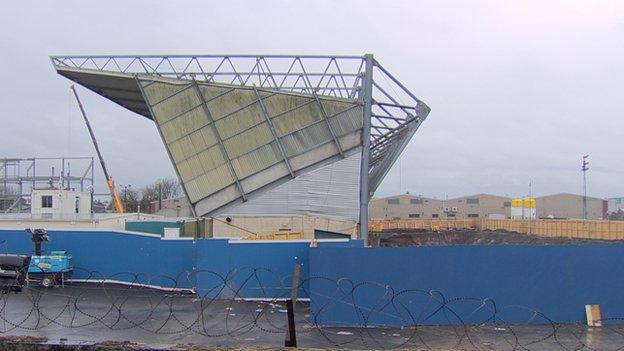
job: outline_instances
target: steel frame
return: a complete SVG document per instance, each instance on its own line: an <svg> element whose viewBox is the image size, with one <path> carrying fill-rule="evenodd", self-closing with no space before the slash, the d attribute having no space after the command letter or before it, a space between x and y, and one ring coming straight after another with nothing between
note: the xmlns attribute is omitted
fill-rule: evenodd
<svg viewBox="0 0 624 351"><path fill-rule="evenodd" d="M52 158L0 158L0 213L21 212L25 209L22 201L31 197L30 191L37 187L70 188L76 188L83 191L90 186L93 190L94 178L94 157L56 157ZM71 164L84 166L77 175L71 175ZM46 163L51 169L42 171L42 163ZM61 172L55 175L55 170Z"/></svg>
<svg viewBox="0 0 624 351"><path fill-rule="evenodd" d="M240 182L240 180L236 173L232 164L231 158L228 154L227 148L224 145L222 136L221 136L219 131L216 127L215 122L200 89L199 86L195 80L193 80L193 87L201 103L201 107L203 110L206 116L218 142L220 149L223 154L230 173L232 177L235 181L236 186L242 197L243 201L247 201L247 196Z"/></svg>
<svg viewBox="0 0 624 351"><path fill-rule="evenodd" d="M319 103L318 96L357 100L364 106L363 148L362 152L360 210L361 238L366 238L367 228L368 202L382 180L429 112L429 108L392 75L370 54L361 56L297 55L122 55L92 56L54 56L50 58L56 70L114 73L142 77L156 76L211 83L223 83L251 87L255 90L268 89L309 94ZM340 146L334 135L334 140L340 150ZM102 87L102 89L114 89L114 87Z"/></svg>
<svg viewBox="0 0 624 351"><path fill-rule="evenodd" d="M295 178L295 174L292 167L289 159L286 153L282 142L276 131L263 100L258 90L254 84L253 89L255 94L258 102L261 108L263 116L270 130L274 140L276 143L286 166L287 166L289 173L293 179Z"/></svg>
<svg viewBox="0 0 624 351"><path fill-rule="evenodd" d="M221 117L222 118L229 116L244 109L254 105L259 104L263 114L263 120L253 124L233 135L226 137L222 137L222 142L232 139L238 135L256 127L268 121L269 128L273 128L271 118L278 117L296 110L310 104L319 103L311 96L310 100L280 113L269 117L263 101L277 94L274 91L266 88L261 90L253 86L249 89L255 92L256 98L244 106ZM206 100L205 98L196 105L182 112L164 122L163 125L172 121L189 112L199 108L226 94L233 92L236 89L231 89L225 92ZM193 87L196 82L191 80L188 86L184 87L179 91L152 104L146 103L150 111L157 105L166 101L181 92ZM286 156L285 152L280 151L280 155L289 170L290 175L292 177L296 176L295 172L290 173L292 167L290 164L290 158ZM353 105L335 113L325 118L329 119L358 107L358 105ZM205 127L213 124L212 118L208 118L209 122L191 131L191 134ZM144 92L144 88L152 83L145 84L145 81L141 82L138 77L135 77L141 90ZM322 119L306 126L312 126L318 124L324 124L329 126L328 121ZM203 152L205 150L201 150L189 155L181 161L186 160ZM187 136L182 136L167 142L172 144L182 139L187 138ZM276 140L279 149L284 147L280 136ZM259 146L243 154L243 155L251 153L263 147ZM219 145L218 141L208 147ZM344 149L340 156L345 158ZM302 154L298 153L291 156L291 158ZM264 96L258 97L259 93L264 93ZM247 177L243 177L238 180L243 181ZM305 149L302 153L309 151ZM161 129L157 128L160 134ZM171 162L174 162L170 155ZM188 180L193 180L200 176ZM270 164L267 168L274 165ZM185 189L184 184L181 188ZM164 139L161 133L161 139ZM334 142L338 142L337 138ZM276 135L273 135L274 139Z"/></svg>

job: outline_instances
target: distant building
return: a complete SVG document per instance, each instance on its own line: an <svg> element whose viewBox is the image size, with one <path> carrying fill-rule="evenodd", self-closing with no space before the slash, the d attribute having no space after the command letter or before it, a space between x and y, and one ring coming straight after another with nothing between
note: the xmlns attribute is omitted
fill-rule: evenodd
<svg viewBox="0 0 624 351"><path fill-rule="evenodd" d="M450 218L456 217L459 218L509 218L511 214L511 199L508 197L486 194L476 194L473 195L449 199L444 202L444 209L445 217Z"/></svg>
<svg viewBox="0 0 624 351"><path fill-rule="evenodd" d="M408 194L372 199L369 206L369 215L371 219L446 218L491 218L500 219L511 218L511 206L512 198L488 194L479 194L442 200ZM534 198L538 218L582 218L582 196L573 194L556 194ZM606 200L597 198L587 197L588 219L600 219L607 218Z"/></svg>
<svg viewBox="0 0 624 351"><path fill-rule="evenodd" d="M439 218L443 213L443 202L440 200L407 194L394 196L384 198L372 199L369 204L369 217L372 219L394 219L417 218Z"/></svg>
<svg viewBox="0 0 624 351"><path fill-rule="evenodd" d="M624 211L624 197L618 197L616 198L610 198L606 201L608 201L608 214L617 213L621 211Z"/></svg>
<svg viewBox="0 0 624 351"><path fill-rule="evenodd" d="M416 218L486 218L490 217L501 218L508 218L510 215L510 198L486 194L479 194L445 200L436 199L404 194L405 195L394 196L371 200L369 207L369 216L373 219L393 219Z"/></svg>
<svg viewBox="0 0 624 351"><path fill-rule="evenodd" d="M537 217L536 200L533 198L516 198L511 200L511 219L536 219Z"/></svg>
<svg viewBox="0 0 624 351"><path fill-rule="evenodd" d="M558 218L583 219L583 196L569 193L560 193L540 197L536 197L537 207L537 214L539 218ZM603 219L607 218L607 200L587 196L587 219Z"/></svg>
<svg viewBox="0 0 624 351"><path fill-rule="evenodd" d="M186 197L182 196L183 197L164 199L160 201L152 201L148 207L147 212L151 214L155 214L163 216L167 218L184 217L193 217L191 206Z"/></svg>
<svg viewBox="0 0 624 351"><path fill-rule="evenodd" d="M42 217L57 218L85 215L91 214L91 194L88 192L82 192L73 190L51 189L33 189L31 193L31 213Z"/></svg>

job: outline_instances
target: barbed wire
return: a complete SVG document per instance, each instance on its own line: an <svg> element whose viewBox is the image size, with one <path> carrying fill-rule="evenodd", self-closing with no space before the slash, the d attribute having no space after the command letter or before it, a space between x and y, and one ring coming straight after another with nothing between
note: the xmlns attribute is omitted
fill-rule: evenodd
<svg viewBox="0 0 624 351"><path fill-rule="evenodd" d="M44 288L32 280L18 292L6 285L0 298L0 335L60 336L72 340L104 340L112 336L138 338L137 342L150 341L152 336L181 339L192 343L265 344L269 346L281 346L288 327L285 299L290 297L292 276L283 276L265 268L244 267L225 273L208 270L183 272L174 277L165 275L151 276L145 273L121 272L109 274L74 267L74 275L82 278L68 281L64 287ZM493 299L474 297L448 297L436 290L412 289L396 290L391 286L374 282L356 282L346 278L310 277L299 282L297 288L302 296L311 297L312 302L301 300L296 305L297 336L301 346L371 349L418 349L435 350L440 348L470 350L624 350L624 318L610 316L602 319L600 328L587 327L586 322L558 323L539 311L526 306L512 305L498 306ZM527 316L523 323L508 323L505 318L511 313ZM207 287L196 291L190 291L199 279ZM250 294L260 299L249 299Z"/></svg>

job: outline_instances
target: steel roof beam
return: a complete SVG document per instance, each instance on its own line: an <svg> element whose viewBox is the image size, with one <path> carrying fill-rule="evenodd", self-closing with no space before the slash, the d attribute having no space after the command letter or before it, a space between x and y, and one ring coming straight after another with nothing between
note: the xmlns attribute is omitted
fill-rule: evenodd
<svg viewBox="0 0 624 351"><path fill-rule="evenodd" d="M201 103L202 108L206 116L209 121L222 152L225 159L227 160L228 168L234 180L235 180L236 186L240 193L243 201L247 201L247 197L233 166L232 161L223 142L223 140L215 124L210 111L208 108L206 101L196 81L193 81L193 85L196 93Z"/></svg>
<svg viewBox="0 0 624 351"><path fill-rule="evenodd" d="M253 89L255 94L258 99L257 101L260 105L263 115L268 125L274 139L277 145L284 162L292 178L294 178L295 174L289 160L287 156L283 145L277 133L266 108L264 104L263 99L260 95L257 89L254 84Z"/></svg>

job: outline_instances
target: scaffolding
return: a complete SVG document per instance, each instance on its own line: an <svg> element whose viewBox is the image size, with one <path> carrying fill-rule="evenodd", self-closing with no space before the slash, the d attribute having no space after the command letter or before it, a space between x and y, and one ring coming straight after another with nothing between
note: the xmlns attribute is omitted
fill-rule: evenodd
<svg viewBox="0 0 624 351"><path fill-rule="evenodd" d="M31 190L36 189L73 189L83 191L87 190L92 191L94 183L94 157L56 157L52 158L0 158L0 213L19 213L29 211L31 202Z"/></svg>

